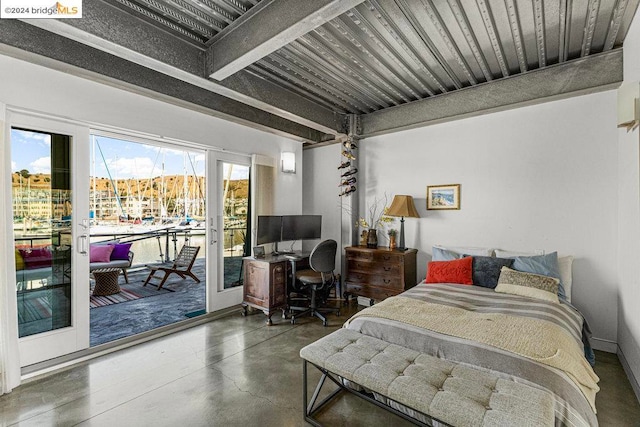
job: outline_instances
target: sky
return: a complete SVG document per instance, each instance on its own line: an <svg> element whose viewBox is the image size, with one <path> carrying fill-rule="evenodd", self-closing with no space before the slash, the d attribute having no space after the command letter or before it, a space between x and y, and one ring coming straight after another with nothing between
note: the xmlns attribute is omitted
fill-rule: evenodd
<svg viewBox="0 0 640 427"><path fill-rule="evenodd" d="M205 160L205 152L191 152L149 145L117 139L92 135L92 140L96 139L94 156L92 143L91 164L91 176L102 177L109 177L109 172L113 179L137 178L146 179L162 175L163 167L165 175L181 175L185 173L192 175L204 176ZM12 171L19 171L26 168L30 173L50 173L50 135L47 134L13 129L11 134L12 152ZM235 167L232 171L232 179L248 179L248 168L241 168ZM225 163L224 177L228 172L228 165Z"/></svg>

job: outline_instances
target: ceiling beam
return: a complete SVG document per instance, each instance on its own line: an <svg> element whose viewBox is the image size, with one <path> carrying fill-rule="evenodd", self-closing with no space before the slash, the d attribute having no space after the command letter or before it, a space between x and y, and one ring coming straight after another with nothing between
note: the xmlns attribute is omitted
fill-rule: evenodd
<svg viewBox="0 0 640 427"><path fill-rule="evenodd" d="M289 0L263 0L225 29L210 47L207 53L207 62L209 77L218 80L223 80L298 38L360 4L365 0L317 0L311 1Z"/></svg>
<svg viewBox="0 0 640 427"><path fill-rule="evenodd" d="M222 83L210 80L205 74L205 48L172 35L145 20L139 19L106 1L94 0L83 4L83 19L67 20L43 19L23 21L29 24L76 41L207 90L290 120L327 134L341 134L342 114L335 112L304 97L246 71L239 72Z"/></svg>
<svg viewBox="0 0 640 427"><path fill-rule="evenodd" d="M362 115L362 136L367 137L436 124L537 103L605 90L617 87L623 79L623 62L622 48L568 62L470 87L402 105Z"/></svg>
<svg viewBox="0 0 640 427"><path fill-rule="evenodd" d="M204 91L198 86L137 64L17 20L0 20L0 53L60 71L136 93L206 114L301 141L313 143L322 142L332 138L333 136L210 91Z"/></svg>

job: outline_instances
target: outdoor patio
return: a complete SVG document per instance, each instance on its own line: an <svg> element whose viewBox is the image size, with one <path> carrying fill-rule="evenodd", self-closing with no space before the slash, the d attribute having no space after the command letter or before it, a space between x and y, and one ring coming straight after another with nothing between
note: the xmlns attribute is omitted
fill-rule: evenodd
<svg viewBox="0 0 640 427"><path fill-rule="evenodd" d="M90 315L90 346L94 346L151 330L156 328L188 319L205 313L205 283L206 275L204 258L200 258L195 261L192 271L202 282L198 283L190 278L184 279L173 273L160 290L150 284L145 287L143 285L149 273L149 269L142 267L129 269L129 284L125 283L123 275L119 276L120 293L105 297L92 297ZM242 257L225 257L225 289L238 283Z"/></svg>

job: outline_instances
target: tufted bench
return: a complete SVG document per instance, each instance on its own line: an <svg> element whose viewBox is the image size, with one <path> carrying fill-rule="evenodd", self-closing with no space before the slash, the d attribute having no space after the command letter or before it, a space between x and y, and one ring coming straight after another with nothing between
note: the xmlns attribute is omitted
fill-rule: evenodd
<svg viewBox="0 0 640 427"><path fill-rule="evenodd" d="M312 416L342 390L350 391L369 401L419 425L423 425L431 419L453 426L553 426L555 421L554 400L550 393L525 384L515 382L481 370L428 355L347 329L341 329L301 349L300 355L303 359L305 419L313 425L321 426ZM311 363L323 373L322 377L310 402L307 398L307 362ZM340 387L314 408L315 402L327 377ZM377 394L385 403L372 398L358 387L344 387L346 382L357 384L369 392ZM394 408L398 404L409 408L410 417Z"/></svg>

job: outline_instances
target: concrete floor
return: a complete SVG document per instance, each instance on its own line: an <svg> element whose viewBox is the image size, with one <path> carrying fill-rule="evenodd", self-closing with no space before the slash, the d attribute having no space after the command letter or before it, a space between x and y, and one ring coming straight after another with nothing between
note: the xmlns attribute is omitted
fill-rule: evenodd
<svg viewBox="0 0 640 427"><path fill-rule="evenodd" d="M300 348L340 327L354 307L344 310L340 319L330 314L328 327L323 327L318 319L302 318L294 325L276 315L273 326L266 327L263 313L243 317L238 314L86 362L69 369L24 384L8 395L0 397L0 425L49 426L89 425L94 426L202 426L221 425L302 426L302 364L298 354ZM597 397L598 417L601 426L640 426L640 408L616 355L597 352L598 362L595 370L601 379L601 390ZM330 410L318 415L326 426L404 426L410 424L352 395L338 397Z"/></svg>

